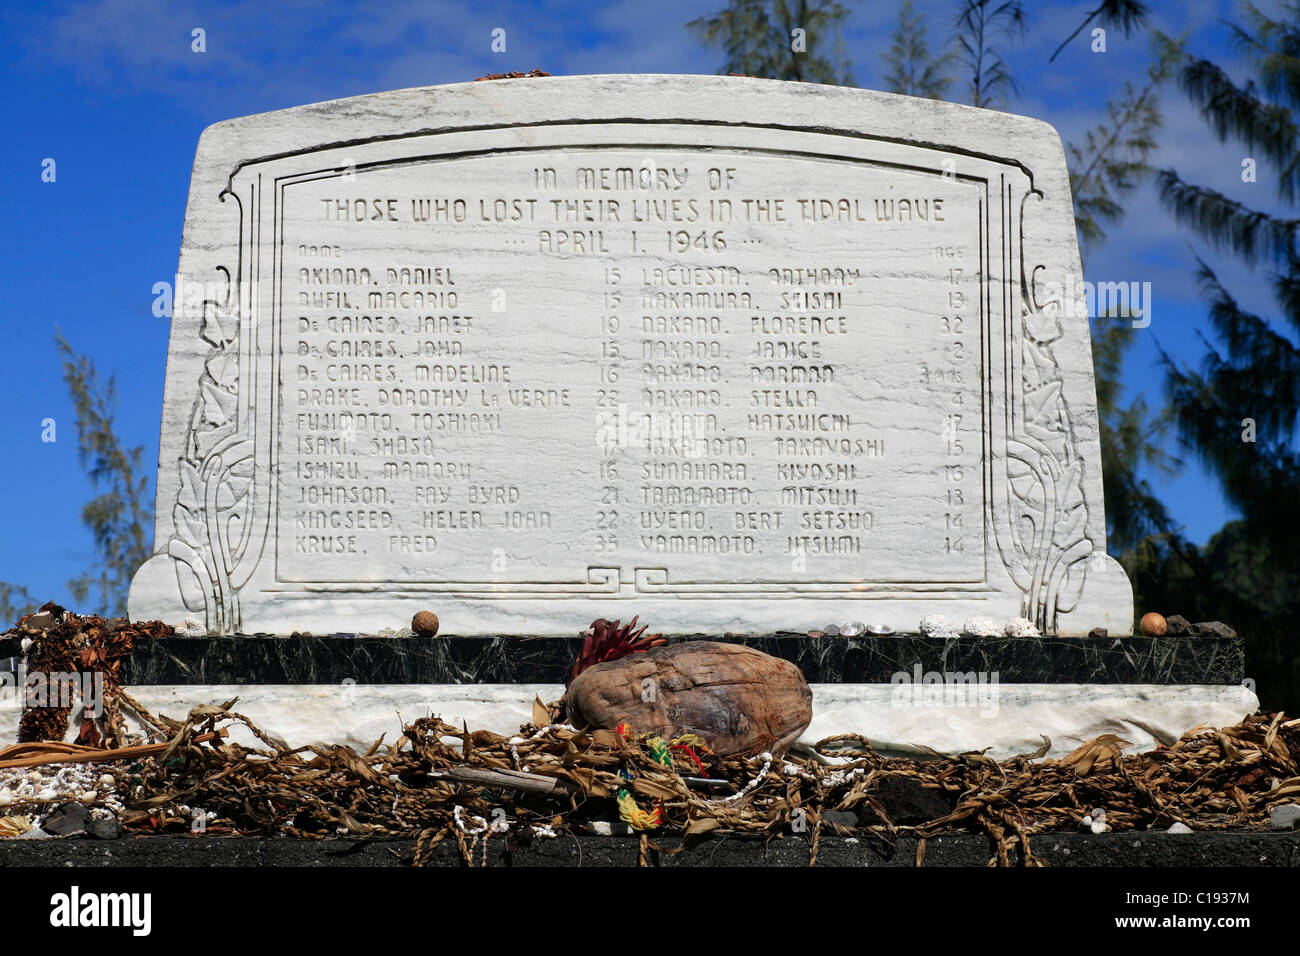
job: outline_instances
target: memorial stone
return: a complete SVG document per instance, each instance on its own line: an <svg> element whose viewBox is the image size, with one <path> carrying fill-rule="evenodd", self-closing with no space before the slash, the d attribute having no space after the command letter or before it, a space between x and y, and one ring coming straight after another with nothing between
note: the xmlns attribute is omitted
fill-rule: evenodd
<svg viewBox="0 0 1300 956"><path fill-rule="evenodd" d="M665 633L805 631L836 620L913 633L922 617L1028 619L1047 635L1132 634L1132 589L1107 547L1087 309L1065 160L1056 131L1031 118L867 91L729 77L601 76L491 81L382 93L217 123L199 141L182 241L164 395L154 552L131 585L133 619L198 620L212 633L375 632L432 609L447 634L574 634L596 618L640 617Z"/></svg>

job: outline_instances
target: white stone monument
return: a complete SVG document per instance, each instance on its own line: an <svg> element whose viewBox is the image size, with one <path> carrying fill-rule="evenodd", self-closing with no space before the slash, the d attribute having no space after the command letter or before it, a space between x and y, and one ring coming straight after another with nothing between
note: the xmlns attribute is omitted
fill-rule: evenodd
<svg viewBox="0 0 1300 956"><path fill-rule="evenodd" d="M373 632L431 608L453 634L573 634L597 617L641 617L663 632L766 632L857 619L911 632L923 615L1029 617L1047 634L1132 633L1132 589L1107 553L1090 340L1065 157L1052 127L1025 117L875 92L732 77L592 76L467 83L370 95L222 122L204 131L196 156L177 281L162 419L154 555L133 579L130 617L201 620L214 633Z"/></svg>

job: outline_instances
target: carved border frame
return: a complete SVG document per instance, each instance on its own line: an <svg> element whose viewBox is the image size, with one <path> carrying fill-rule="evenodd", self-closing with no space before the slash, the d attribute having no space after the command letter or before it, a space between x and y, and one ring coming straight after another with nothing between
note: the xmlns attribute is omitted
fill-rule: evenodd
<svg viewBox="0 0 1300 956"><path fill-rule="evenodd" d="M480 599L605 597L633 593L689 599L833 597L843 599L891 599L990 592L987 571L983 582L764 581L735 583L670 580L667 568L636 566L626 578L621 568L589 566L585 580L325 583L267 581L262 561L275 497L275 437L258 428L258 402L276 401L281 358L277 351L279 259L267 284L262 271L267 246L277 252L279 196L285 184L306 176L458 158L483 153L616 147L605 138L588 144L572 134L633 120L602 120L537 125L566 128L568 140L520 147L514 125L420 133L311 149L249 162L233 171L221 199L237 208L240 242L235 267L218 266L227 286L223 299L204 301L200 333L210 347L191 414L168 553L174 560L181 593L191 610L205 609L210 630L240 629L240 592L251 583L264 592L333 593L445 593ZM1024 248L1024 224L1031 200L1041 199L1029 171L1015 161L840 131L808 131L779 126L640 120L646 141L617 144L633 148L690 148L699 144L665 144L663 127L777 131L788 139L777 152L787 156L865 162L943 176L943 157L961 156L962 179L985 186L980 202L982 397L985 446L983 501L986 561L991 538L1009 577L1022 594L1021 613L1051 634L1058 615L1076 605L1095 544L1086 536L1087 511L1082 489L1083 462L1075 441L1052 344L1061 337L1060 303L1038 303L1034 280L1042 267ZM378 143L407 146L412 154L354 166L339 160L344 151ZM507 143L455 152L444 137L459 132L479 136L489 131L509 138ZM996 254L999 282L988 281ZM266 289L271 289L271 321L267 323ZM269 212L272 240L262 245ZM1002 336L992 334L1000 317Z"/></svg>

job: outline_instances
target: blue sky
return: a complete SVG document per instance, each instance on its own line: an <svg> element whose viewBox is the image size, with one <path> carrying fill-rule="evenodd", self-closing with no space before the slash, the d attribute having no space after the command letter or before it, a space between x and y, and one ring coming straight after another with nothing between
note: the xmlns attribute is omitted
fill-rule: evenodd
<svg viewBox="0 0 1300 956"><path fill-rule="evenodd" d="M93 543L78 514L94 492L78 461L73 415L54 344L55 326L105 374L117 375L119 431L128 446L142 445L152 487L170 320L152 316L153 285L174 278L194 148L204 127L232 117L383 90L464 81L489 73L540 67L554 74L646 72L714 74L722 59L683 29L688 20L721 7L724 0L597 3L572 0L455 3L153 2L142 0L0 4L0 100L4 116L0 172L7 229L0 229L0 281L7 376L0 437L6 450L0 579L20 583L41 597L71 603L65 582L95 564ZM1126 385L1161 401L1157 343L1177 357L1197 362L1207 324L1192 278L1195 253L1206 255L1247 307L1271 314L1261 276L1219 259L1177 228L1148 186L1128 201L1129 215L1105 246L1089 257L1086 279L1151 282L1155 299L1151 327L1138 335L1125 375ZM1027 37L1005 51L1022 91L1007 108L1051 122L1069 142L1104 119L1106 100L1120 95L1126 80L1139 84L1150 59L1149 37L1111 35L1104 55L1090 52L1085 32L1050 65L1047 57L1096 4L1034 2ZM1165 92L1166 126L1155 162L1261 208L1274 208L1266 168L1254 186L1240 182L1241 152L1218 145L1177 90ZM1188 30L1190 46L1242 75L1220 20L1234 13L1229 0L1152 3L1155 27L1173 35ZM898 11L895 0L845 1L853 12L844 38L857 86L881 88L884 52ZM1202 542L1232 516L1213 481L1192 461L1174 478L1155 485L1191 538ZM917 0L937 43L949 34L955 0ZM507 52L490 52L491 30L507 29ZM57 421L58 442L41 442L41 421ZM42 160L57 161L57 182L41 182ZM206 30L206 53L191 51L191 30Z"/></svg>

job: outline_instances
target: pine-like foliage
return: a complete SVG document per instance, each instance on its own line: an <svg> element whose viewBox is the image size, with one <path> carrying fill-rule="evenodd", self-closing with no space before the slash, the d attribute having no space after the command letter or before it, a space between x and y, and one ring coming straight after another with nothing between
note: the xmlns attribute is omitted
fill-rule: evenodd
<svg viewBox="0 0 1300 956"><path fill-rule="evenodd" d="M0 632L15 624L19 618L29 613L36 611L42 602L21 585L0 581Z"/></svg>
<svg viewBox="0 0 1300 956"><path fill-rule="evenodd" d="M716 14L697 18L686 25L705 45L721 47L726 60L717 73L837 85L852 85L852 78L842 39L842 25L849 11L836 0L729 0L727 6ZM795 51L793 34L796 29L804 30L806 49Z"/></svg>
<svg viewBox="0 0 1300 956"><path fill-rule="evenodd" d="M1003 43L1020 39L1026 29L1026 14L1021 0L963 0L956 19L956 57L969 78L968 97L970 105L983 108L998 108L1005 104L1006 98L1018 92L1018 85L1001 51Z"/></svg>
<svg viewBox="0 0 1300 956"><path fill-rule="evenodd" d="M127 593L132 575L150 555L145 537L154 520L148 494L148 478L142 475L142 447L124 449L117 435L114 417L116 394L114 376L101 385L93 361L86 356L77 355L61 333L56 333L56 344L63 357L64 378L74 405L79 447L79 459L99 494L82 508L82 521L91 532L101 561L98 569L69 582L68 587L78 602L86 602L92 588L98 588L97 612L115 616L125 615Z"/></svg>
<svg viewBox="0 0 1300 956"><path fill-rule="evenodd" d="M1102 0L1099 6L1089 12L1082 24L1071 33L1053 53L1049 60L1053 61L1066 46L1085 29L1094 23L1108 30L1118 30L1127 36L1143 25L1148 14L1147 5L1139 0Z"/></svg>
<svg viewBox="0 0 1300 956"><path fill-rule="evenodd" d="M904 0L900 6L898 24L893 35L891 48L881 55L887 66L884 82L887 90L894 93L933 99L945 99L954 81L951 71L956 56L950 49L936 57L931 55L923 14L914 11L913 0Z"/></svg>
<svg viewBox="0 0 1300 956"><path fill-rule="evenodd" d="M1169 534L1175 524L1147 480L1138 476L1144 467L1172 476L1182 462L1165 451L1163 438L1170 425L1171 411L1152 412L1143 394L1135 395L1126 406L1121 372L1125 355L1133 343L1134 330L1130 319L1103 316L1093 320L1092 349L1096 382L1104 500L1106 505L1107 539L1111 553L1133 555L1147 537Z"/></svg>
<svg viewBox="0 0 1300 956"><path fill-rule="evenodd" d="M1235 42L1261 81L1238 85L1218 65L1188 55L1179 74L1180 85L1220 141L1240 143L1244 156L1257 160L1260 192L1272 185L1282 214L1248 206L1211 187L1185 182L1173 168L1160 173L1161 198L1179 222L1221 252L1265 271L1277 306L1276 315L1257 315L1245 309L1204 259L1198 257L1196 277L1207 305L1213 340L1205 339L1205 354L1199 371L1166 356L1167 386L1181 440L1220 481L1228 501L1242 512L1246 533L1271 552L1274 560L1300 573L1294 538L1300 523L1300 461L1295 442L1300 399L1300 257L1297 253L1297 187L1300 183L1300 138L1295 111L1300 104L1300 2L1282 2L1283 20L1269 19L1251 3L1241 5L1247 25L1233 25Z"/></svg>
<svg viewBox="0 0 1300 956"><path fill-rule="evenodd" d="M1107 121L1086 132L1084 142L1067 144L1076 222L1081 247L1085 251L1105 240L1104 224L1116 224L1123 216L1123 201L1137 185L1153 173L1148 161L1157 144L1155 136L1163 122L1159 101L1161 87L1173 75L1177 62L1177 52L1166 45L1160 48L1147 74L1147 81L1138 89L1126 82L1122 97L1107 103Z"/></svg>
<svg viewBox="0 0 1300 956"><path fill-rule="evenodd" d="M1226 497L1243 516L1227 525L1193 556L1170 556L1146 582L1151 589L1164 588L1205 617L1217 614L1245 635L1248 661L1264 707L1300 707L1300 657L1295 652L1295 619L1300 610L1300 555L1294 543L1300 524L1300 457L1295 443L1300 407L1300 259L1297 253L1297 188L1300 184L1300 139L1295 112L1300 105L1300 2L1284 0L1271 18L1249 2L1239 7L1245 24L1230 24L1235 41L1255 77L1240 85L1215 63L1183 53L1178 76L1180 85L1220 142L1238 144L1257 164L1258 202L1244 203L1211 186L1186 182L1171 168L1158 176L1162 200L1178 221L1220 254L1234 257L1262 273L1277 307L1261 315L1245 309L1205 257L1198 256L1195 276L1207 305L1211 335L1203 338L1205 353L1198 369L1165 355L1166 385L1180 442L1218 478ZM1195 589L1188 588L1186 574L1172 573L1179 567L1191 572ZM1269 204L1263 193L1271 188L1277 202Z"/></svg>
<svg viewBox="0 0 1300 956"><path fill-rule="evenodd" d="M1127 563L1142 553L1141 545L1148 537L1172 534L1173 520L1141 472L1145 468L1169 475L1182 463L1164 451L1164 437L1170 425L1169 411L1153 412L1141 393L1125 404L1122 370L1125 357L1134 342L1134 329L1130 320L1101 315L1093 321L1091 332L1097 395L1103 482L1109 549ZM1102 224L1115 225L1122 221L1126 211L1123 201L1153 171L1148 162L1164 119L1159 104L1159 88L1171 77L1177 59L1167 48L1159 48L1140 90L1126 83L1122 97L1107 104L1107 120L1087 132L1082 142L1066 144L1078 236L1085 255L1108 238Z"/></svg>

